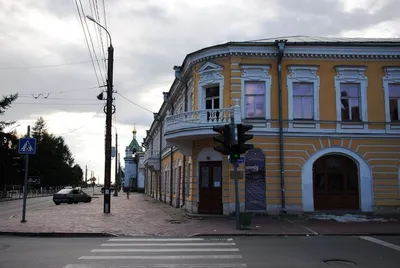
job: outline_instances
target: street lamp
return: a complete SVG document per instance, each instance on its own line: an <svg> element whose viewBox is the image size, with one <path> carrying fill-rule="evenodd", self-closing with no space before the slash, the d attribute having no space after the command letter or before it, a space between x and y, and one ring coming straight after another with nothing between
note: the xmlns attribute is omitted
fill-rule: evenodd
<svg viewBox="0 0 400 268"><path fill-rule="evenodd" d="M112 140L111 133L112 119L112 115L115 111L115 106L112 104L113 100L112 93L113 95L113 65L114 49L112 45L112 39L110 34L107 29L97 22L92 16L86 15L86 18L93 22L106 31L108 35L110 40L110 44L108 48L108 59L107 82L107 97L106 106L104 110L106 114L106 124L105 147L105 159L104 190L104 200L103 213L110 213L111 197L110 189L111 187L111 146Z"/></svg>

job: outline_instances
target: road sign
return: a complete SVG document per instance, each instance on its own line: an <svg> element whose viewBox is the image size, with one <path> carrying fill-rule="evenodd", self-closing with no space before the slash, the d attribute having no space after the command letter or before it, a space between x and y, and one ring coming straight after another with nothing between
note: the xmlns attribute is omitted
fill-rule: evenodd
<svg viewBox="0 0 400 268"><path fill-rule="evenodd" d="M36 152L36 139L34 138L21 138L20 140L19 138L19 143L18 150L19 154L35 154Z"/></svg>
<svg viewBox="0 0 400 268"><path fill-rule="evenodd" d="M244 157L239 157L241 158L237 159L237 163L239 164L244 162Z"/></svg>

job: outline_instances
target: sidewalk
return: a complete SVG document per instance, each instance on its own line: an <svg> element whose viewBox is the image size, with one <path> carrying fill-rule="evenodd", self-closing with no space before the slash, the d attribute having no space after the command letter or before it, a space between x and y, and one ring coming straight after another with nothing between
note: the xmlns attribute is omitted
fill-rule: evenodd
<svg viewBox="0 0 400 268"><path fill-rule="evenodd" d="M313 235L362 235L381 234L400 235L400 221L374 222L351 222L344 223L331 220L320 220L308 218L287 217L283 218L267 216L255 216L249 230L236 230L235 220L227 217L193 218L186 215L180 210L158 201L143 194L131 194L129 201L124 193L120 192L118 197L111 196L111 214L103 214L103 197L96 198L90 203L52 205L43 210L27 211L27 223L20 223L19 218L15 217L0 220L0 233L9 232L40 233L62 233L66 234L79 233L88 235L101 234L107 234L119 236L174 236L178 237L214 235L218 236L229 235Z"/></svg>

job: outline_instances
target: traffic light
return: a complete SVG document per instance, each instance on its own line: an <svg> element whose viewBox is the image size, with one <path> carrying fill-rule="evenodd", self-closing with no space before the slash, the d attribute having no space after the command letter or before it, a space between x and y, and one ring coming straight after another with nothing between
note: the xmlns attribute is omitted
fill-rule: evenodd
<svg viewBox="0 0 400 268"><path fill-rule="evenodd" d="M247 151L254 148L254 145L250 144L244 144L248 141L254 138L252 134L246 134L246 132L252 129L253 129L253 125L238 124L237 127L238 143L237 150L235 150L235 153L242 154L243 154Z"/></svg>
<svg viewBox="0 0 400 268"><path fill-rule="evenodd" d="M231 151L230 146L231 148L231 135L230 126L231 125L227 124L223 126L215 126L213 127L213 131L219 133L220 135L213 137L213 141L222 144L218 146L214 146L214 150L220 152L225 155L229 155Z"/></svg>

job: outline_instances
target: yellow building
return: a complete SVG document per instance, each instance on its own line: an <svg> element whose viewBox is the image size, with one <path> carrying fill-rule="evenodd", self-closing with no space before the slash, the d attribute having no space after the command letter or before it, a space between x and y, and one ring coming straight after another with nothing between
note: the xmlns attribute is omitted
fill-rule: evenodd
<svg viewBox="0 0 400 268"><path fill-rule="evenodd" d="M155 198L193 213L231 214L235 209L234 181L231 176L233 168L226 157L213 149L213 126L227 124L233 115L235 123L251 124L255 127L249 132L255 136L250 142L257 148L244 154L244 163L239 165L239 189L241 210L258 211L272 213L286 212L291 213L338 210L342 211L385 212L400 211L400 124L398 107L400 103L400 39L377 39L333 38L297 36L292 37L241 42L231 42L202 49L187 55L181 66L175 66L176 78L169 91L164 93L164 101L151 126L144 141L146 152L144 163L146 168L146 192Z"/></svg>

